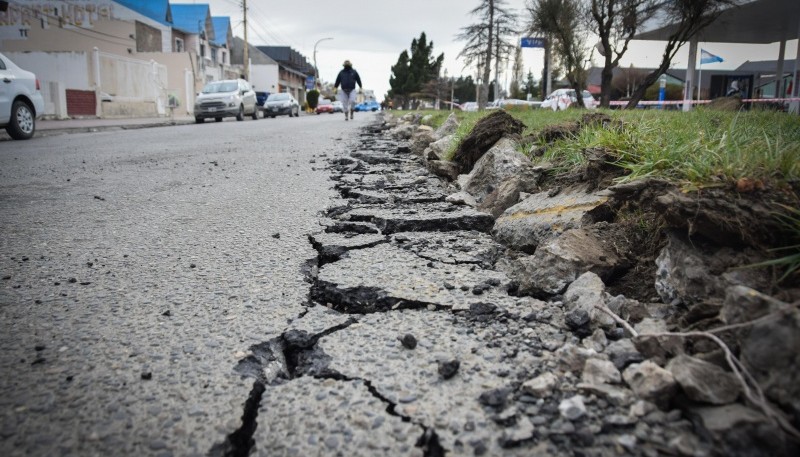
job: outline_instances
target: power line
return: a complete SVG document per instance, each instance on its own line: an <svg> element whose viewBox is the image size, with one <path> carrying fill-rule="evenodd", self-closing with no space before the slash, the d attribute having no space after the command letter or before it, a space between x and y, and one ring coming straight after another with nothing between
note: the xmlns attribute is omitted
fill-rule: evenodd
<svg viewBox="0 0 800 457"><path fill-rule="evenodd" d="M290 39L285 35L278 31L278 28L268 19L268 15L264 13L265 12L259 8L261 7L257 4L253 6L256 11L257 9L257 13L261 18L261 20L274 29L276 34L282 39L275 40L280 43L281 42L288 44L298 49L300 48L294 40Z"/></svg>

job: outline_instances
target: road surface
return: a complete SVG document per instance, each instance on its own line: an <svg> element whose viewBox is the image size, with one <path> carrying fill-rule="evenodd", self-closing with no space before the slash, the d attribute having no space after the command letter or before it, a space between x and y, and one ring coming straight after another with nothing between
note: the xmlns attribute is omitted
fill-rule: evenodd
<svg viewBox="0 0 800 457"><path fill-rule="evenodd" d="M326 207L333 192L321 157L341 150L374 115L362 115L347 124L338 114L220 123L41 137L26 141L0 141L0 373L0 454L5 456L62 455L204 455L242 425L243 408L254 382L232 371L251 346L274 337L302 312L309 290L302 271L306 260L316 255L306 236L318 226L317 213Z"/></svg>

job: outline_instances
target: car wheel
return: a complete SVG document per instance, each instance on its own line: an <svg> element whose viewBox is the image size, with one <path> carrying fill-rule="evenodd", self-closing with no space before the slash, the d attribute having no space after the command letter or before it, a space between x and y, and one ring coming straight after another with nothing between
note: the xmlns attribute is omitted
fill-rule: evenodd
<svg viewBox="0 0 800 457"><path fill-rule="evenodd" d="M216 117L215 120L217 122L222 122L223 120L223 118L221 117Z"/></svg>
<svg viewBox="0 0 800 457"><path fill-rule="evenodd" d="M6 128L9 135L16 140L23 140L30 139L33 135L35 131L35 117L31 108L28 104L19 100L13 103L9 123Z"/></svg>
<svg viewBox="0 0 800 457"><path fill-rule="evenodd" d="M299 108L297 108L295 112L295 117L299 117Z"/></svg>
<svg viewBox="0 0 800 457"><path fill-rule="evenodd" d="M197 124L204 123L204 118L200 117L201 116L196 116L195 119L195 121Z"/></svg>
<svg viewBox="0 0 800 457"><path fill-rule="evenodd" d="M276 116L274 115L269 116L274 119Z"/></svg>
<svg viewBox="0 0 800 457"><path fill-rule="evenodd" d="M258 109L254 108L254 110L251 116L253 120L258 120Z"/></svg>
<svg viewBox="0 0 800 457"><path fill-rule="evenodd" d="M241 104L238 112L236 116L236 120L239 121L243 121L244 119L244 111L243 104L242 106Z"/></svg>

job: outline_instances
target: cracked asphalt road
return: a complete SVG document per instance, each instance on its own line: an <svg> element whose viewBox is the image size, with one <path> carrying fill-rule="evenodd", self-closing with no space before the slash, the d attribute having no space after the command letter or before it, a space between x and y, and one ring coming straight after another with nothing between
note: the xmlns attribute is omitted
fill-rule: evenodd
<svg viewBox="0 0 800 457"><path fill-rule="evenodd" d="M24 142L0 141L0 372L0 455L204 455L242 425L243 405L253 387L253 379L244 379L231 370L253 345L278 336L303 310L310 289L301 271L306 260L317 256L306 235L319 228L318 214L334 195L320 154L332 156L374 116L363 115L346 124L337 116L308 116L297 119L284 118L47 137Z"/></svg>

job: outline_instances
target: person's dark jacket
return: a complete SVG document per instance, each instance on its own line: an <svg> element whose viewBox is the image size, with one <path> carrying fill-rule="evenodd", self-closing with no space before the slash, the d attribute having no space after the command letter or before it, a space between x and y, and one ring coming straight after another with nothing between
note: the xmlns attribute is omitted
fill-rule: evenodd
<svg viewBox="0 0 800 457"><path fill-rule="evenodd" d="M362 83L359 75L356 70L351 67L341 70L337 76L334 87L338 87L341 85L342 89L348 92L354 90L357 83L359 87L362 87Z"/></svg>

